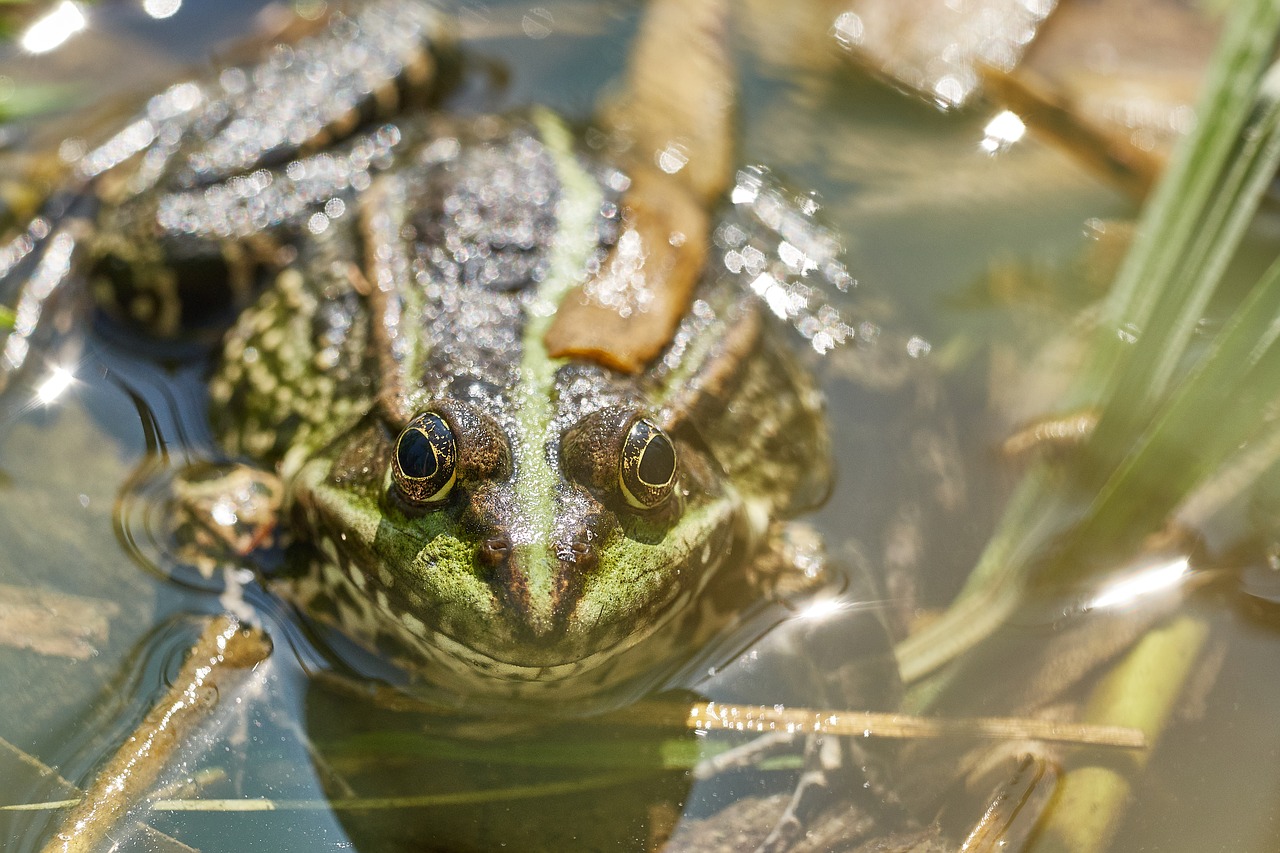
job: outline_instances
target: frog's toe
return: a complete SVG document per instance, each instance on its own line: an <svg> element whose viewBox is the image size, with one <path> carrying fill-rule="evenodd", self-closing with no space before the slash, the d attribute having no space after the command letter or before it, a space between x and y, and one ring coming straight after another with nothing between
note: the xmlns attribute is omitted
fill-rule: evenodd
<svg viewBox="0 0 1280 853"><path fill-rule="evenodd" d="M136 560L161 575L177 576L192 568L204 579L212 578L221 568L249 567L261 572L270 569L283 547L278 519L284 489L278 477L268 472L239 464L200 462L181 467L158 466L140 469L122 491L117 502L116 525Z"/></svg>
<svg viewBox="0 0 1280 853"><path fill-rule="evenodd" d="M250 555L278 545L278 519L284 487L274 474L244 465L200 463L180 470L173 476L166 512L167 527L175 545L175 555L194 566L207 576L217 564L242 562Z"/></svg>
<svg viewBox="0 0 1280 853"><path fill-rule="evenodd" d="M812 735L806 741L805 766L785 810L769 834L757 849L757 853L780 853L789 849L804 836L808 828L815 825L821 813L838 804L864 812L868 820L863 821L869 831L876 823L873 816L877 809L875 803L866 801L876 788L866 771L872 761L848 739L830 735Z"/></svg>

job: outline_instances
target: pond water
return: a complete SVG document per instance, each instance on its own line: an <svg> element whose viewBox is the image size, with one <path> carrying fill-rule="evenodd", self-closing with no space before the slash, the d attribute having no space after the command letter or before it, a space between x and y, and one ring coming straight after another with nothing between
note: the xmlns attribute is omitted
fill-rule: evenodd
<svg viewBox="0 0 1280 853"><path fill-rule="evenodd" d="M950 114L886 86L846 62L827 33L798 25L813 9L744 1L736 6L734 53L740 73L739 161L766 166L795 197L817 201L820 221L840 235L856 287L823 295L859 333L859 343L809 358L828 396L839 474L831 499L809 519L841 559L866 565L888 590L879 604L896 631L928 610L944 608L973 567L1022 469L996 452L1014 422L1034 414L1036 378L1017 385L1015 368L1098 295L1076 275L1101 222L1133 217L1136 205L1061 152L1030 136L993 155L979 145L997 106L981 103ZM142 816L149 825L198 850L649 849L679 818L711 815L728 795L780 792L795 769L768 769L723 783L694 783L685 770L706 739L677 732L566 726L488 745L423 735L422 722L318 686L310 676L332 664L289 608L251 582L243 594L276 650L238 698L239 712L218 714L167 773L174 796L270 798L296 807L246 813L158 811ZM205 615L221 612L229 599L220 582L147 571L158 558L145 502L121 498L137 471L164 449L171 465L212 456L203 354L158 357L82 324L58 339L57 347L0 408L0 585L84 598L73 650L0 645L0 738L81 785L130 732L175 674ZM1181 606L1211 629L1202 671L1135 786L1113 850L1273 850L1280 846L1279 730L1269 717L1280 696L1278 638L1271 615L1241 610L1230 593L1198 597ZM454 102L459 110L497 110L540 102L580 121L623 68L640 9L632 3L569 0L535 9L516 3L458 6L474 71ZM167 19L154 20L135 3L92 6L88 29L45 58L8 53L0 71L16 83L58 79L92 104L146 92L226 51L227 41L250 31L261 3L187 0ZM1111 621L1070 618L1079 589L1038 596L968 668L946 707L965 714L1018 714L1017 666L1065 637L1125 632ZM364 797L445 794L496 787L520 791L564 784L563 793L410 809L335 814L323 806L339 775ZM0 805L63 799L65 791L7 753L0 767ZM0 847L37 851L57 812L0 812ZM76 379L54 400L38 400L39 385L57 365L71 365ZM976 801L959 795L942 813L949 830L977 821ZM125 850L172 849L127 823L117 831ZM940 775L954 756L923 752L914 775ZM1002 297L992 280L1020 282Z"/></svg>

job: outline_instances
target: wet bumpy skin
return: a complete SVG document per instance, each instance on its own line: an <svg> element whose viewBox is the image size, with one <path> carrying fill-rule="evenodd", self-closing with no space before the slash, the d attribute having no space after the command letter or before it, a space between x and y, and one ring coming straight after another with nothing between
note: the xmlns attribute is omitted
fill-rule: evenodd
<svg viewBox="0 0 1280 853"><path fill-rule="evenodd" d="M457 117L404 106L428 102L441 52L440 23L424 4L384 0L337 12L317 33L261 63L178 85L155 97L132 129L91 152L79 169L99 208L93 234L79 246L98 288L110 292L122 320L160 334L189 320L190 296L221 280L227 307L262 288L227 334L210 390L213 425L229 455L278 473L285 488L283 513L301 569L279 586L308 612L395 659L434 693L478 708L553 696L557 705L590 708L623 701L661 682L766 600L777 561L754 560L773 524L822 499L828 487L829 446L820 398L786 347L779 345L736 265L724 257L756 224L730 221L735 237L706 245L705 267L668 343L642 369L618 372L589 357L552 358L544 342L564 297L599 273L629 227L622 213L631 177L592 154L557 117L536 108L523 115ZM625 280L642 290L650 279L638 272Z"/></svg>
<svg viewBox="0 0 1280 853"><path fill-rule="evenodd" d="M775 344L740 281L710 273L666 352L640 375L623 375L590 362L549 358L541 339L562 296L600 263L616 233L616 171L586 161L559 120L537 112L532 118L432 119L402 124L405 162L377 177L354 219L310 239L255 309L245 313L227 341L227 359L211 387L229 448L278 454L290 488L295 536L316 549L313 570L293 583L292 596L406 665L435 688L480 703L546 697L586 703L650 688L707 640L744 616L708 594L717 573L736 572L738 591L757 583L746 563L770 521L805 505L825 491L827 446L819 398L785 350ZM340 284L332 270L365 268L363 284L377 294L336 302L320 295ZM356 347L332 330L374 328ZM282 384L290 365L302 365L296 381ZM300 321L298 309L328 308ZM335 319L335 304L351 311Z"/></svg>

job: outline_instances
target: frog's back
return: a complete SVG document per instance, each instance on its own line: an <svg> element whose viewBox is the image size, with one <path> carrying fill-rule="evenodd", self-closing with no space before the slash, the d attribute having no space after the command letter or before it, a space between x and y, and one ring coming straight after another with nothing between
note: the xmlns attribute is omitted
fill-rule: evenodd
<svg viewBox="0 0 1280 853"><path fill-rule="evenodd" d="M728 258L768 230L737 210L716 233L664 233L661 242L699 248L689 293L656 295L672 322L644 359L623 369L595 339L590 353L553 357L545 341L566 300L624 296L641 315L663 278L654 252L614 263L637 224L625 216L634 175L596 157L559 118L540 108L518 115L455 117L417 109L388 120L376 113L378 94L307 113L308 58L361 45L380 59L398 91L418 80L428 22L415 2L372 3L295 48L283 69L269 62L159 97L151 141L126 168L104 163L96 180L104 203L96 273L136 296L130 314L143 325L170 322L184 283L218 276L238 290L262 292L227 333L210 390L212 417L226 451L282 475L293 539L310 555L287 589L305 606L454 695L509 699L541 694L583 700L626 684L642 690L743 615L740 602L764 583L747 567L773 523L821 499L829 480L828 443L820 396L747 287L748 269ZM242 133L269 106L275 87L283 124L256 140ZM732 567L740 597L730 608L704 593ZM338 92L361 92L363 65L345 64ZM389 27L404 30L384 44L369 37ZM619 337L634 327L620 313Z"/></svg>
<svg viewBox="0 0 1280 853"><path fill-rule="evenodd" d="M591 690L661 671L654 660L680 661L692 637L724 625L685 605L732 554L745 559L769 522L821 499L830 472L820 398L741 281L719 263L711 263L664 351L640 372L623 373L586 358L550 358L543 339L561 301L600 269L619 238L626 174L585 154L564 123L543 110L523 116L426 117L398 125L404 145L395 165L380 174L322 231L301 236L295 261L231 332L212 396L228 447L278 461L294 482L299 523L343 572L299 584L297 595L353 632L406 661L432 661L435 682L466 683L466 693L544 691ZM487 461L459 477L441 506L414 507L397 484L399 442L423 412L439 414L457 436L460 472L468 450ZM642 421L663 432L680 461L672 493L653 506L628 506L618 495L619 460L602 449ZM343 612L338 602L373 598L376 611ZM414 565L409 584L386 565ZM420 542L450 545L424 558ZM364 588L332 593L354 576ZM335 543L365 540L363 549Z"/></svg>
<svg viewBox="0 0 1280 853"><path fill-rule="evenodd" d="M383 127L383 136L397 139L396 165L373 177L367 190L336 195L343 213L299 234L291 247L296 259L228 336L221 370L214 384L215 413L227 446L246 455L279 459L289 450L322 448L374 405L380 392L397 395L405 419L438 398L466 400L513 433L529 429L516 423L536 402L549 405L549 421L538 427L554 434L550 452L556 452L558 434L599 409L642 409L699 432L699 440L717 448L718 465L739 482L785 506L810 505L825 492L827 444L820 397L742 278L726 269L723 249L714 246L694 297L662 352L639 372L615 371L590 358L550 358L543 341L556 309L575 287L599 274L624 228L621 221L628 175L584 149L560 120L544 110L503 116L426 115Z"/></svg>

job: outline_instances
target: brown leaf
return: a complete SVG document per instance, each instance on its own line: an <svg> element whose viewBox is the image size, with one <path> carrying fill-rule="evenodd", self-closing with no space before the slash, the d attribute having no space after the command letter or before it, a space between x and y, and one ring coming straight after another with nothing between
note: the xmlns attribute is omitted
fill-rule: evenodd
<svg viewBox="0 0 1280 853"><path fill-rule="evenodd" d="M916 91L944 107L960 107L980 90L979 68L985 66L1009 70L1017 64L1037 28L1057 3L1052 0L1034 4L1018 0L855 0L835 21L835 38L856 60L901 86Z"/></svg>
<svg viewBox="0 0 1280 853"><path fill-rule="evenodd" d="M1017 68L992 70L984 76L991 95L1021 114L1031 128L1063 145L1081 161L1137 196L1144 195L1160 172L1177 138L1192 127L1194 101L1220 28L1199 5L1173 0L1109 0L1105 2L1063 2L1045 25Z"/></svg>
<svg viewBox="0 0 1280 853"><path fill-rule="evenodd" d="M544 340L550 357L585 358L622 372L639 372L666 347L691 300L706 257L709 224L708 216L699 203L672 177L653 169L639 169L625 199L622 234L597 275L566 295Z"/></svg>

